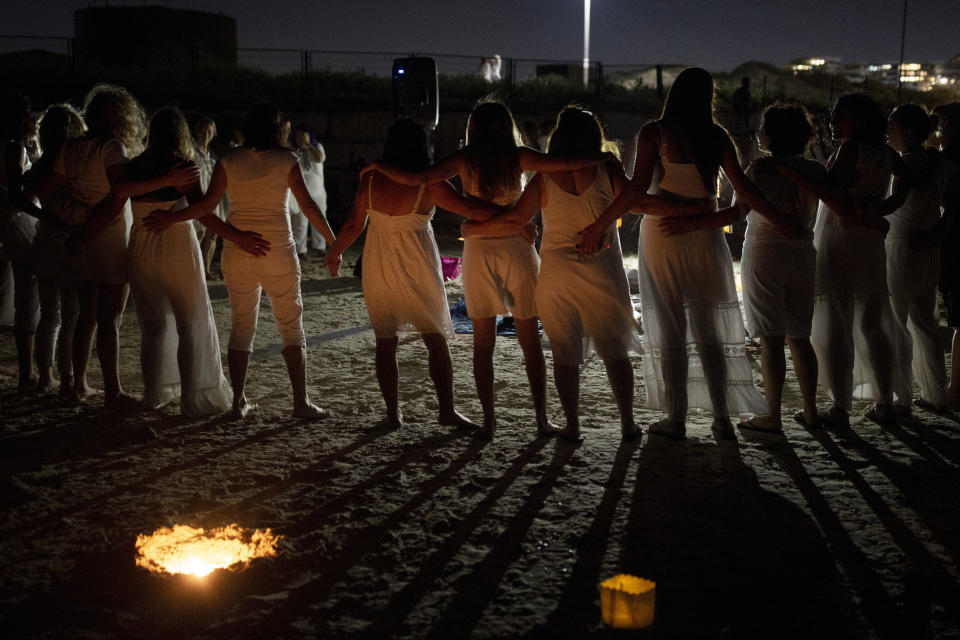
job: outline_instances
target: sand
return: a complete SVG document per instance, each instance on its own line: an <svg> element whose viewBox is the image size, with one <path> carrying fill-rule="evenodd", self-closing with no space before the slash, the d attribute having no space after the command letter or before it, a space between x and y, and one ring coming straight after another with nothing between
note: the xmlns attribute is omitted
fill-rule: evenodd
<svg viewBox="0 0 960 640"><path fill-rule="evenodd" d="M657 581L655 626L637 638L960 638L960 472L960 416L917 411L897 427L884 430L856 414L848 431L808 430L787 419L800 404L797 383L788 372L784 436L739 431L737 443L715 441L705 413L692 414L685 443L645 435L639 443L621 443L618 418L601 362L589 361L582 373L583 445L537 437L521 352L514 338L499 338L496 356L499 430L492 443L436 424L436 400L425 363L426 349L415 335L400 339L401 404L407 424L393 432L377 426L384 412L373 369L373 338L357 278L327 278L313 256L304 266L304 318L308 341L308 385L312 399L334 413L326 422L303 422L290 417L291 397L275 325L265 302L248 379L248 396L260 407L245 420L182 418L175 404L152 413L110 413L95 401L76 407L49 395L17 396L13 336L5 332L0 348L4 413L0 435L2 515L0 519L0 624L4 637L414 638L615 637L601 622L597 584L617 572L638 575ZM253 561L245 570L217 571L203 579L154 575L134 565L136 535L175 524L269 528L283 536L278 557ZM474 420L481 418L471 374L471 336L452 342L458 408ZM122 330L122 380L128 391L140 392L137 322L129 307ZM223 282L212 281L209 287L223 347L230 326ZM660 415L647 410L636 357L638 418L644 427ZM442 253L455 256L459 247L450 233L443 234ZM551 380L549 406L555 421L562 415ZM462 296L462 282L448 283L450 303ZM759 382L758 350L748 349Z"/></svg>

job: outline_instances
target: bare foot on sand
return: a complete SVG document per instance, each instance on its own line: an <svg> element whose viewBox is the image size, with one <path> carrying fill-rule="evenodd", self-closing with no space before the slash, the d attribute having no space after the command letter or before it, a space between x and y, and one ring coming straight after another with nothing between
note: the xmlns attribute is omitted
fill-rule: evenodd
<svg viewBox="0 0 960 640"><path fill-rule="evenodd" d="M75 402L84 402L93 397L98 396L103 394L102 390L96 389L91 387L85 383L78 385L74 384L66 397L67 397ZM65 394L64 393L63 387L61 387L61 395Z"/></svg>
<svg viewBox="0 0 960 640"><path fill-rule="evenodd" d="M456 410L453 410L449 412L441 412L438 417L439 424L443 426L453 426L461 429L474 430L478 430L482 428L468 419Z"/></svg>
<svg viewBox="0 0 960 640"><path fill-rule="evenodd" d="M539 437L552 436L559 433L561 430L559 426L553 423L547 418L544 416L542 419L538 419L537 424L537 436Z"/></svg>
<svg viewBox="0 0 960 640"><path fill-rule="evenodd" d="M575 443L582 443L584 439L580 433L579 425L569 425L569 424L558 431L559 437L567 441Z"/></svg>
<svg viewBox="0 0 960 640"><path fill-rule="evenodd" d="M142 403L142 399L123 392L121 392L113 396L105 397L104 404L104 408L112 410L127 410L140 408Z"/></svg>
<svg viewBox="0 0 960 640"><path fill-rule="evenodd" d="M293 416L300 419L311 420L318 420L327 418L330 414L327 410L317 406L307 401L305 404L295 407L293 411Z"/></svg>
<svg viewBox="0 0 960 640"><path fill-rule="evenodd" d="M228 415L233 419L244 419L249 413L257 408L257 404L248 403L245 396L241 396L239 401L235 400L232 408Z"/></svg>
<svg viewBox="0 0 960 640"><path fill-rule="evenodd" d="M767 433L782 433L783 429L781 420L779 416L765 415L763 416L756 416L747 420L742 420L737 424L738 428Z"/></svg>
<svg viewBox="0 0 960 640"><path fill-rule="evenodd" d="M650 425L648 429L649 433L667 437L671 439L680 441L686 439L685 423L676 420L666 419L662 419Z"/></svg>

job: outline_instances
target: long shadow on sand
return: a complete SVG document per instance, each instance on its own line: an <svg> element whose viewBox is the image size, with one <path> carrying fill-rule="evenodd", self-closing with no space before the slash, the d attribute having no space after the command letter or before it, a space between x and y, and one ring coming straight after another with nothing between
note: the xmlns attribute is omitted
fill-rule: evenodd
<svg viewBox="0 0 960 640"><path fill-rule="evenodd" d="M904 604L906 618L882 619L880 611L869 617L883 624L875 627L882 634L888 630L903 629L902 637L919 637L930 614L931 600L936 599L942 604L951 626L960 625L960 587L953 576L943 567L942 560L933 555L924 542L899 517L864 476L860 465L851 460L842 447L841 443L865 457L903 492L906 505L913 509L953 558L960 557L960 543L957 538L959 519L956 510L956 474L935 457L928 459L926 472L892 462L852 430L839 434L836 441L826 433L814 431L814 436L824 447L846 476L852 486L856 488L906 559L904 566ZM899 427L891 427L886 430L922 451L923 447ZM883 611L899 610L899 604L888 597ZM864 598L864 606L869 607L877 602L872 598ZM951 495L945 495L945 490L952 482Z"/></svg>
<svg viewBox="0 0 960 640"><path fill-rule="evenodd" d="M657 582L656 615L653 632L655 638L775 638L870 637L860 627L829 548L815 520L790 501L761 487L753 470L742 462L737 445L687 441L681 444L652 437L645 447L638 467L619 569ZM592 615L595 620L599 613L594 606Z"/></svg>
<svg viewBox="0 0 960 640"><path fill-rule="evenodd" d="M437 582L446 575L448 565L507 491L522 474L525 468L550 441L545 438L539 438L525 447L480 502L460 520L457 527L424 562L414 577L392 595L386 606L376 614L375 621L364 629L360 637L379 638L403 632L405 619L422 599L435 588ZM548 475L531 495L531 499L525 506L519 527L527 528L546 498L573 452L573 447L560 447L550 465ZM484 607L479 602L466 608L476 615L472 615L461 609L457 611L445 610L443 617L452 624L463 625L462 633L453 633L445 637L463 637L472 628ZM500 571L504 553L502 549L493 559L497 564L493 571ZM489 598L493 595L488 586L478 595ZM476 574L472 574L466 578L465 588L469 588ZM494 580L492 587L494 591L499 580ZM463 616L463 621L456 618L456 614ZM440 626L435 624L434 629L439 630Z"/></svg>

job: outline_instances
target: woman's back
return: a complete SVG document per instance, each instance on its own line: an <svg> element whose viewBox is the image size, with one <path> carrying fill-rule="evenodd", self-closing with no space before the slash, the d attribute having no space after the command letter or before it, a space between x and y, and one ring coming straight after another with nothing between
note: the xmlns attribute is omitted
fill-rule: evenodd
<svg viewBox="0 0 960 640"><path fill-rule="evenodd" d="M747 175L757 186L768 201L785 214L800 220L804 230L798 239L792 240L783 235L770 220L752 210L747 217L748 224L747 235L754 240L774 241L780 244L807 244L812 241L814 225L819 205L819 199L814 195L801 189L764 161L759 161L748 168ZM826 177L826 169L818 162L799 156L780 156L777 160L811 180L822 182Z"/></svg>
<svg viewBox="0 0 960 640"><path fill-rule="evenodd" d="M544 232L540 252L555 250L575 250L576 238L583 228L595 221L613 199L615 195L607 164L575 171L557 172L542 174L543 186L547 202L542 211ZM591 173L592 179L584 180Z"/></svg>
<svg viewBox="0 0 960 640"><path fill-rule="evenodd" d="M54 171L64 176L70 185L72 195L90 206L95 205L109 193L111 187L107 172L107 168L126 162L123 146L118 140L99 137L85 137L66 141L61 149L54 166Z"/></svg>
<svg viewBox="0 0 960 640"><path fill-rule="evenodd" d="M227 151L219 160L227 175L227 192L230 202L230 222L239 229L257 231L274 246L287 246L293 243L286 203L289 171L298 164L296 158L290 150L274 149L259 150L241 147Z"/></svg>
<svg viewBox="0 0 960 640"><path fill-rule="evenodd" d="M709 191L706 187L698 166L695 162L691 144L681 132L676 132L669 126L660 121L656 125L659 133L658 169L654 176L654 193L665 192L687 198L702 198L716 196L715 192Z"/></svg>
<svg viewBox="0 0 960 640"><path fill-rule="evenodd" d="M433 207L423 203L423 187L408 186L395 182L382 173L372 172L367 179L368 202L367 203L368 209L391 216L403 216L413 214L432 214Z"/></svg>

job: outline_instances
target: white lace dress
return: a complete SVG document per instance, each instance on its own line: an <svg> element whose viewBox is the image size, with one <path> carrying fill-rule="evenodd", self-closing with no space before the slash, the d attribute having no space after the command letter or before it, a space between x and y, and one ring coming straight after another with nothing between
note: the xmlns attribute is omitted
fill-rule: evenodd
<svg viewBox="0 0 960 640"><path fill-rule="evenodd" d="M641 223L638 267L644 337L644 374L648 408L664 410L670 419L684 421L687 407L711 410L715 415L738 414L761 414L766 412L766 402L754 384L750 365L745 354L745 332L732 267L732 259L721 229L706 229L670 237L661 232L658 217L646 216ZM660 170L655 172L652 193L690 199L715 196L707 191L695 164L670 162L666 143L661 143L659 152ZM711 384L716 395L721 394L727 407L713 407Z"/></svg>
<svg viewBox="0 0 960 640"><path fill-rule="evenodd" d="M431 224L433 211L426 215L415 213L423 193L422 186L412 212L406 215L392 215L378 211L373 205L372 177L368 182L369 224L363 252L362 283L369 318L377 338L392 338L402 331L443 334L447 339L455 338L443 284L439 254Z"/></svg>
<svg viewBox="0 0 960 640"><path fill-rule="evenodd" d="M180 396L182 414L190 416L217 414L231 407L233 393L223 373L218 337L204 276L204 266L192 222L176 223L160 233L148 231L141 222L155 209L179 210L187 206L184 197L159 202L132 201L133 222L128 249L128 263L131 288L141 332L141 366L144 385L144 407L156 408Z"/></svg>
<svg viewBox="0 0 960 640"><path fill-rule="evenodd" d="M539 316L549 340L555 362L567 365L579 365L595 351L606 361L616 361L625 358L628 352L642 353L638 322L630 299L616 224L607 229L604 245L610 245L591 255L581 255L576 249L577 235L582 229L596 220L614 198L614 192L606 166L600 165L593 183L579 195L562 190L547 174L541 174L548 204L542 209L543 231L540 274L536 291L536 302Z"/></svg>

